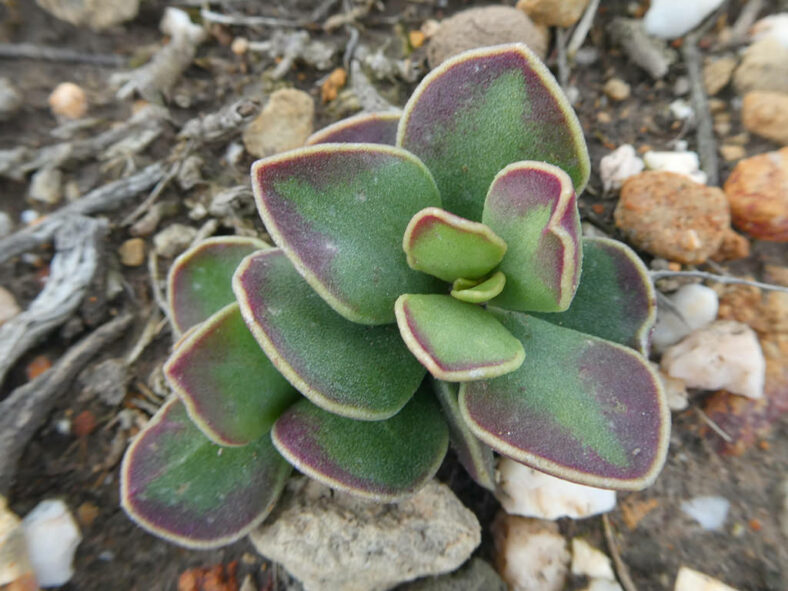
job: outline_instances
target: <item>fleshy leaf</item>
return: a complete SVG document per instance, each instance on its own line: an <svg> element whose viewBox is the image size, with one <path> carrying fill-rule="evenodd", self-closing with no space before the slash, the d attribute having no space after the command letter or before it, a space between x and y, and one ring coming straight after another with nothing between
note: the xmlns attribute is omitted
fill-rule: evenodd
<svg viewBox="0 0 788 591"><path fill-rule="evenodd" d="M452 287L451 296L461 301L472 303L480 303L487 302L501 293L505 287L506 277L502 272L498 271L489 278L473 286L463 287L464 283L462 280L455 281L456 287Z"/></svg>
<svg viewBox="0 0 788 591"><path fill-rule="evenodd" d="M495 450L517 461L557 477L596 487L629 490L642 489L655 479L665 459L669 437L670 417L659 379L643 357L626 347L552 324L525 314L495 309L494 313L514 336L520 339L529 352L523 365L516 371L496 379L462 384L458 403L472 433Z"/></svg>
<svg viewBox="0 0 788 591"><path fill-rule="evenodd" d="M545 65L523 43L472 50L446 61L426 76L405 106L398 130L397 144L412 152L424 162L433 174L441 193L444 208L468 219L479 221L488 187L498 171L514 161L531 160L551 162L568 172L579 194L585 186L590 172L590 164L581 126L567 99Z"/></svg>
<svg viewBox="0 0 788 591"><path fill-rule="evenodd" d="M483 221L507 242L508 250L499 268L506 276L507 281L503 292L492 301L494 305L513 310L553 312L567 310L572 300L579 280L582 257L582 246L580 240L580 223L575 194L570 177L560 169L549 164L536 162L520 162L509 165L498 174L491 185L484 206Z"/></svg>
<svg viewBox="0 0 788 591"><path fill-rule="evenodd" d="M398 414L384 421L356 421L327 412L305 400L298 403L286 411L275 424L272 433L274 444L283 456L301 472L334 488L379 501L392 501L414 492L433 477L444 457L448 446L448 429L437 404L427 388L422 388Z"/></svg>
<svg viewBox="0 0 788 591"><path fill-rule="evenodd" d="M401 113L397 110L377 113L364 113L338 121L316 132L306 140L306 145L312 145L330 143L367 143L395 145L397 129Z"/></svg>
<svg viewBox="0 0 788 591"><path fill-rule="evenodd" d="M253 252L270 248L265 242L253 238L239 237L218 237L206 239L182 254L174 261L168 276L168 296L174 327L179 334L185 332L235 300L231 287L231 281L234 270L242 259Z"/></svg>
<svg viewBox="0 0 788 591"><path fill-rule="evenodd" d="M458 385L438 380L433 380L433 389L444 411L444 417L448 422L451 441L460 462L475 482L491 491L496 490L494 456L492 450L484 444L471 432L461 414L458 402Z"/></svg>
<svg viewBox="0 0 788 591"><path fill-rule="evenodd" d="M418 159L401 149L388 146L369 144L326 144L301 149L256 162L252 168L252 183L259 211L268 231L302 276L333 309L351 321L367 324L386 324L394 321L393 303L403 291L419 293L433 291L437 283L434 279L409 267L402 249L402 237L412 216L424 207L440 205L440 197L431 175Z"/></svg>
<svg viewBox="0 0 788 591"><path fill-rule="evenodd" d="M653 285L648 276L646 267L633 250L621 242L605 238L583 238L583 268L578 288L570 308L562 313L534 314L552 323L586 333L631 347L645 355L648 351L649 337L656 318L656 298Z"/></svg>
<svg viewBox="0 0 788 591"><path fill-rule="evenodd" d="M455 382L491 378L513 371L522 364L525 355L522 345L503 327L501 323L482 307L457 300L448 295L426 294L403 294L396 302L396 317L402 338L415 357L438 379Z"/></svg>
<svg viewBox="0 0 788 591"><path fill-rule="evenodd" d="M396 414L414 394L426 372L409 352L394 325L370 326L353 323L334 312L310 287L296 271L281 250L277 249L249 256L241 263L233 280L233 285L245 322L260 345L277 368L302 394L324 409L348 417L365 420L382 420Z"/></svg>
<svg viewBox="0 0 788 591"><path fill-rule="evenodd" d="M131 518L150 532L180 545L193 548L219 547L241 538L260 523L272 509L291 471L291 467L277 452L268 433L247 446L235 448L219 447L206 438L190 420L183 404L174 396L153 417L127 450L121 470L121 503Z"/></svg>
<svg viewBox="0 0 788 591"><path fill-rule="evenodd" d="M182 399L190 416L204 434L218 444L228 446L246 445L267 433L280 414L299 397L298 393L274 367L265 355L245 325L240 313L238 303L234 303L224 308L200 325L184 340L165 364L164 371L172 388Z"/></svg>
<svg viewBox="0 0 788 591"><path fill-rule="evenodd" d="M497 236L485 225L462 218L436 207L429 207L415 214L406 228L403 240L403 248L407 256L407 262L411 268L430 274L451 283L458 278L478 279L487 274L500 263L506 251L506 243Z"/></svg>

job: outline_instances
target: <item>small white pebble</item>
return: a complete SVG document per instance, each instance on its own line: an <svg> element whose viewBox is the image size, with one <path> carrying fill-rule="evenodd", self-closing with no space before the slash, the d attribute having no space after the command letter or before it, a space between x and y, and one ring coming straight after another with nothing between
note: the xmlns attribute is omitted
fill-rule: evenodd
<svg viewBox="0 0 788 591"><path fill-rule="evenodd" d="M69 119L79 119L85 115L87 111L87 97L83 89L76 84L69 82L63 82L56 87L50 95L48 101L51 111L57 116Z"/></svg>
<svg viewBox="0 0 788 591"><path fill-rule="evenodd" d="M717 496L699 496L681 503L681 510L686 514L697 521L703 529L713 531L721 529L727 517L730 506L730 502L723 497Z"/></svg>
<svg viewBox="0 0 788 591"><path fill-rule="evenodd" d="M684 0L651 0L650 7L643 20L644 27L647 33L660 38L671 39L680 37L691 31L703 21L709 15L721 5L723 0L692 0L688 2Z"/></svg>
<svg viewBox="0 0 788 591"><path fill-rule="evenodd" d="M633 146L629 144L624 144L609 154L603 157L600 162L600 175L603 183L603 187L605 191L615 190L620 189L624 181L630 177L640 173L644 168L644 161L637 155Z"/></svg>
<svg viewBox="0 0 788 591"><path fill-rule="evenodd" d="M23 224L28 225L32 224L34 222L39 218L40 214L35 210L31 209L27 209L22 211L20 215L20 220Z"/></svg>
<svg viewBox="0 0 788 591"><path fill-rule="evenodd" d="M693 331L708 325L716 318L720 301L715 291L701 284L689 284L682 287L672 295L665 297L669 300L670 305L659 306L657 321L652 336L652 345L656 351L662 351L669 346L677 343Z"/></svg>
<svg viewBox="0 0 788 591"><path fill-rule="evenodd" d="M737 590L705 574L682 565L679 571L675 584L674 591L737 591Z"/></svg>
<svg viewBox="0 0 788 591"><path fill-rule="evenodd" d="M77 548L81 540L81 534L76 522L65 503L59 500L43 500L22 521L30 560L40 587L55 587L63 585L70 580L74 572L72 561Z"/></svg>

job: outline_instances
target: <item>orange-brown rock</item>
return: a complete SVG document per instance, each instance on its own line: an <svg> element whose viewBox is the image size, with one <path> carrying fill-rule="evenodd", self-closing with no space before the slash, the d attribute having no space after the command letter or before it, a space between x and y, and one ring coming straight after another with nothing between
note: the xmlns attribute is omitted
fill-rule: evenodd
<svg viewBox="0 0 788 591"><path fill-rule="evenodd" d="M777 92L754 91L746 94L743 99L741 112L742 122L744 126L748 131L775 142L783 146L788 146L788 94Z"/></svg>
<svg viewBox="0 0 788 591"><path fill-rule="evenodd" d="M788 242L788 147L781 150L767 153L745 159L739 162L725 183L724 190L729 202L734 226L758 239L782 242Z"/></svg>
<svg viewBox="0 0 788 591"><path fill-rule="evenodd" d="M724 234L722 242L718 251L711 257L713 261L720 262L729 261L742 259L748 257L750 253L750 243L748 239L732 229L728 229Z"/></svg>
<svg viewBox="0 0 788 591"><path fill-rule="evenodd" d="M575 24L579 20L589 1L590 0L519 0L515 7L523 11L536 23L550 26L569 27Z"/></svg>
<svg viewBox="0 0 788 591"><path fill-rule="evenodd" d="M718 251L730 226L730 214L724 193L720 189L699 184L683 175L664 171L647 171L629 178L622 186L620 200L615 211L615 222L632 244L657 256L687 264L700 264Z"/></svg>

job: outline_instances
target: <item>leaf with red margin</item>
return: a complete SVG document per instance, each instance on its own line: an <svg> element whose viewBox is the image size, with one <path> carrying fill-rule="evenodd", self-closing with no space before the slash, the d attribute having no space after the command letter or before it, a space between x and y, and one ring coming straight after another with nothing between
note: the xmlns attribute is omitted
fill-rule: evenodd
<svg viewBox="0 0 788 591"><path fill-rule="evenodd" d="M570 305L579 281L582 257L582 245L580 241L580 223L576 197L571 180L567 174L555 166L539 162L519 162L510 165L499 172L491 184L484 206L482 221L507 243L508 249L499 267L506 276L506 284L501 294L492 300L493 305L513 310L551 312L566 310Z"/></svg>
<svg viewBox="0 0 788 591"><path fill-rule="evenodd" d="M235 300L231 286L231 280L235 269L242 259L253 252L272 248L268 244L258 239L243 237L217 237L204 240L178 257L173 264L168 275L168 296L174 328L179 334L200 323L225 306Z"/></svg>
<svg viewBox="0 0 788 591"><path fill-rule="evenodd" d="M403 294L397 301L395 307L398 327L403 340L412 353L428 370L437 379L454 382L491 378L516 370L522 363L525 356L522 344L508 332L497 319L480 306L460 301L450 296L435 294Z"/></svg>
<svg viewBox="0 0 788 591"><path fill-rule="evenodd" d="M451 442L460 462L475 482L481 486L491 491L496 491L495 472L495 462L492 450L484 444L471 432L461 414L458 402L458 385L440 380L433 380L433 389L443 409L449 427Z"/></svg>
<svg viewBox="0 0 788 591"><path fill-rule="evenodd" d="M363 113L336 122L316 132L308 138L305 145L312 145L330 143L369 143L391 145L395 145L398 125L401 113L397 111L374 113Z"/></svg>
<svg viewBox="0 0 788 591"><path fill-rule="evenodd" d="M191 548L211 548L228 544L244 536L261 522L273 507L292 469L274 448L268 433L245 447L223 448L208 440L190 420L184 406L175 396L162 406L127 450L121 469L121 503L128 515L143 528L174 543Z"/></svg>
<svg viewBox="0 0 788 591"><path fill-rule="evenodd" d="M506 243L502 240L488 227L483 224L467 220L436 207L423 209L412 217L403 236L403 246L409 266L414 269L437 277L448 282L452 282L459 278L478 279L487 274L499 264L506 251Z"/></svg>
<svg viewBox="0 0 788 591"><path fill-rule="evenodd" d="M175 350L164 366L164 372L172 388L182 399L190 416L204 434L219 445L230 446L246 445L269 431L274 422L283 411L300 397L298 393L269 361L244 323L237 303L233 303L216 313L190 333Z"/></svg>
<svg viewBox="0 0 788 591"><path fill-rule="evenodd" d="M415 492L434 476L444 457L448 446L448 429L437 404L428 387L422 387L399 413L385 421L359 421L346 418L327 412L304 399L286 411L275 424L272 433L274 444L283 456L300 471L329 486L378 501L390 502Z"/></svg>
<svg viewBox="0 0 788 591"><path fill-rule="evenodd" d="M324 144L304 148L258 161L252 166L252 183L259 212L270 234L298 271L321 297L337 312L352 322L376 325L394 322L393 303L403 291L419 293L432 291L438 286L435 279L410 268L402 251L402 237L412 216L424 207L440 205L440 196L430 173L418 159L402 149L374 144Z"/></svg>
<svg viewBox="0 0 788 591"><path fill-rule="evenodd" d="M520 340L529 352L523 365L516 371L496 379L462 384L459 397L461 411L472 432L493 449L517 461L557 477L595 487L638 491L653 482L665 461L670 429L670 417L660 380L644 358L629 348L552 324L525 314L495 309L494 314L512 334Z"/></svg>
<svg viewBox="0 0 788 591"><path fill-rule="evenodd" d="M244 320L257 341L278 370L305 396L320 407L337 414L361 420L383 420L399 412L416 391L425 374L424 369L407 349L394 325L370 326L353 323L334 312L310 287L296 271L280 248L250 256L241 263L233 280L233 287L239 302Z"/></svg>
<svg viewBox="0 0 788 591"><path fill-rule="evenodd" d="M634 251L622 242L605 238L583 238L583 268L578 287L569 309L558 313L541 313L533 315L555 324L589 334L633 348L644 355L648 354L650 334L656 319L656 295L646 267Z"/></svg>
<svg viewBox="0 0 788 591"><path fill-rule="evenodd" d="M440 190L444 209L472 220L480 220L487 189L498 171L514 161L531 160L551 162L569 173L578 194L582 192L590 174L590 163L582 129L571 106L546 66L524 44L511 44L468 51L446 61L427 75L417 88L404 108L398 131L397 144L418 156L432 173Z"/></svg>

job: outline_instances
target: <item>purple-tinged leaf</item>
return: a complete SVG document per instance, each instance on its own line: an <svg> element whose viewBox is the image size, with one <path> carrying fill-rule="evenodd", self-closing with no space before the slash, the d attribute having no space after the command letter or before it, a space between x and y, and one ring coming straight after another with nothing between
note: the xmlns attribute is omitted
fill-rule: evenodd
<svg viewBox="0 0 788 591"><path fill-rule="evenodd" d="M317 405L333 413L361 420L382 420L396 414L414 394L425 374L424 369L409 352L394 325L370 326L353 323L334 312L310 287L296 271L281 250L277 249L249 256L241 263L233 280L233 286L245 321L255 338L276 367L299 391Z"/></svg>
<svg viewBox="0 0 788 591"><path fill-rule="evenodd" d="M384 421L358 421L331 414L305 400L293 406L280 417L272 431L273 443L283 456L301 472L332 487L375 500L389 502L415 492L434 476L448 448L448 429L437 404L427 388L422 388L398 414Z"/></svg>
<svg viewBox="0 0 788 591"><path fill-rule="evenodd" d="M436 207L429 207L415 214L408 225L403 238L403 248L407 256L407 262L411 268L437 277L448 282L452 282L459 278L478 279L487 274L500 263L506 251L506 243L497 236L485 225L462 218Z"/></svg>
<svg viewBox="0 0 788 591"><path fill-rule="evenodd" d="M458 385L438 380L433 380L433 389L444 411L444 417L448 423L451 441L460 462L475 482L481 486L491 491L496 490L494 456L491 448L484 444L471 432L461 414L458 402Z"/></svg>
<svg viewBox="0 0 788 591"><path fill-rule="evenodd" d="M393 303L403 291L419 293L434 291L437 282L432 278L409 268L402 250L402 237L412 216L424 207L440 205L440 197L430 173L418 159L402 149L374 144L323 144L293 151L256 162L252 168L252 183L259 211L268 231L299 272L319 295L337 312L351 321L366 324L386 324L394 321Z"/></svg>
<svg viewBox="0 0 788 591"><path fill-rule="evenodd" d="M237 303L233 303L216 313L190 333L170 357L164 367L165 374L174 391L181 397L191 418L204 434L219 445L230 446L246 445L267 433L280 414L299 397L298 393L274 367L262 351L244 323Z"/></svg>
<svg viewBox="0 0 788 591"><path fill-rule="evenodd" d="M482 307L457 300L448 295L426 294L403 294L397 301L395 306L397 321L402 338L411 352L428 370L437 379L454 382L491 378L513 371L521 365L525 355L522 345L503 327L501 323Z"/></svg>
<svg viewBox="0 0 788 591"><path fill-rule="evenodd" d="M501 293L505 287L506 277L502 272L498 271L489 278L475 285L465 287L466 284L461 280L455 281L452 289L450 295L458 300L470 303L483 303L492 299Z"/></svg>
<svg viewBox="0 0 788 591"><path fill-rule="evenodd" d="M508 244L508 250L499 268L507 277L506 285L502 293L492 301L494 305L513 310L551 312L566 310L570 305L579 281L582 257L582 245L580 241L580 223L575 194L570 177L559 168L549 164L537 162L518 162L505 167L495 178L490 187L484 206L482 220Z"/></svg>
<svg viewBox="0 0 788 591"><path fill-rule="evenodd" d="M551 162L567 171L579 194L584 189L590 170L590 164L581 126L567 99L545 65L522 43L469 51L446 61L426 76L405 106L398 130L397 144L417 155L432 172L442 196L444 208L468 219L479 221L488 187L498 171L514 161L531 160Z"/></svg>
<svg viewBox="0 0 788 591"><path fill-rule="evenodd" d="M395 145L398 125L401 113L397 111L374 113L363 113L336 122L316 132L306 140L306 146L329 143L366 143Z"/></svg>
<svg viewBox="0 0 788 591"><path fill-rule="evenodd" d="M463 416L474 434L495 450L517 461L557 477L595 487L628 490L643 489L655 479L665 460L670 428L670 416L659 379L644 358L627 347L558 326L521 313L495 309L494 313L508 330L523 343L529 352L523 365L516 371L496 379L463 384L460 389L459 403Z"/></svg>
<svg viewBox="0 0 788 591"><path fill-rule="evenodd" d="M633 348L644 355L648 354L649 339L656 317L656 295L645 265L631 248L619 241L603 238L583 238L583 268L578 288L570 308L562 313L534 314L552 323L583 332Z"/></svg>
<svg viewBox="0 0 788 591"><path fill-rule="evenodd" d="M255 251L269 249L271 246L260 240L243 237L217 237L204 240L178 257L171 267L168 278L168 295L174 328L179 333L185 332L235 300L231 286L232 275L239 262L245 257Z"/></svg>
<svg viewBox="0 0 788 591"><path fill-rule="evenodd" d="M162 406L127 450L121 469L121 501L123 507L132 519L145 529L174 543L191 548L208 548L222 546L243 537L268 515L283 488L292 468L277 452L268 433L245 447L227 448L218 446L205 437L190 420L183 404L174 396Z"/></svg>

